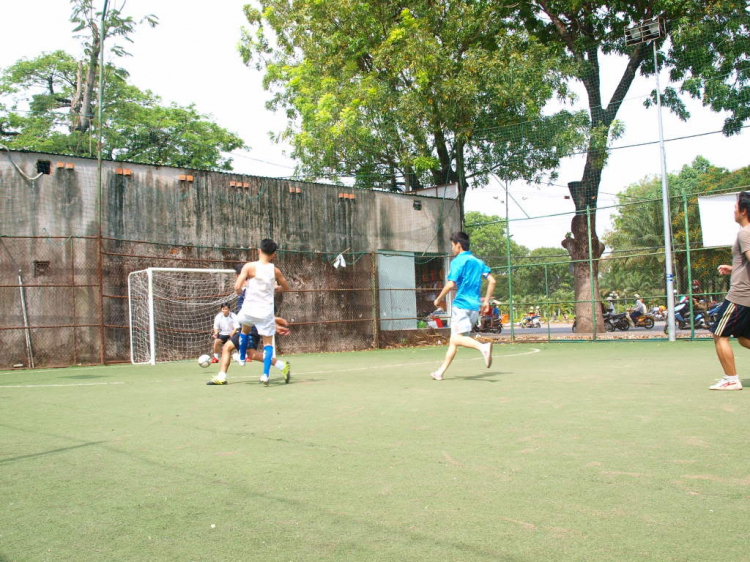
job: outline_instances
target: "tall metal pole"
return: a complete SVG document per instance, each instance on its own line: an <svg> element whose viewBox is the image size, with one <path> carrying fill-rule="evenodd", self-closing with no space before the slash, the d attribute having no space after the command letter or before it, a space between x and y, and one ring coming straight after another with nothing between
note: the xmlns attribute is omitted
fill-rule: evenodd
<svg viewBox="0 0 750 562"><path fill-rule="evenodd" d="M506 237L506 248L507 270L509 294L509 318L511 334L511 342L514 342L514 324L513 301L512 269L511 260L510 230L509 219L509 197L508 184L506 180L505 185L506 196L505 201L505 215Z"/></svg>
<svg viewBox="0 0 750 562"><path fill-rule="evenodd" d="M689 306L691 333L691 338L695 339L695 316L693 304L692 276L691 267L690 237L687 196L684 192L683 195L683 208L684 220L686 255L687 277L689 300Z"/></svg>
<svg viewBox="0 0 750 562"><path fill-rule="evenodd" d="M28 363L31 368L35 368L31 335L28 316L24 287L24 282L21 268L18 271L19 288L25 332L25 337Z"/></svg>
<svg viewBox="0 0 750 562"><path fill-rule="evenodd" d="M106 337L104 315L103 261L103 230L102 226L103 218L103 177L102 154L102 143L104 92L104 48L106 31L105 26L105 21L108 4L108 0L104 0L99 31L100 35L99 83L97 148L98 206L98 244L97 271L99 290L98 302L99 316L100 364L106 364Z"/></svg>
<svg viewBox="0 0 750 562"><path fill-rule="evenodd" d="M666 160L666 153L664 143L660 89L660 84L658 67L656 41L652 41L654 61L654 68L656 79L657 110L658 114L659 138L661 161L663 216L665 255L665 269L668 316L667 323L668 327L669 341L676 341L675 319L674 312L674 279L672 257L669 200Z"/></svg>

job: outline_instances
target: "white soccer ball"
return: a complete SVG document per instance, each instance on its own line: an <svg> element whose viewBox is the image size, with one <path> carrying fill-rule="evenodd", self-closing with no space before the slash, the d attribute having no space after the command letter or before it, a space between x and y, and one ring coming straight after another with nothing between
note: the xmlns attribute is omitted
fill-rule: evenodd
<svg viewBox="0 0 750 562"><path fill-rule="evenodd" d="M211 356L207 354L204 354L199 357L197 361L198 361L198 363L201 367L206 368L211 364Z"/></svg>

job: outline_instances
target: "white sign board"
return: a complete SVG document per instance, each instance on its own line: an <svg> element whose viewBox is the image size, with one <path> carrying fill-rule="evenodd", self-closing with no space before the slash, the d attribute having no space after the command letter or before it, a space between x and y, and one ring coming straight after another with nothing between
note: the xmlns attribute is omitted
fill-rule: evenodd
<svg viewBox="0 0 750 562"><path fill-rule="evenodd" d="M704 247L716 247L733 246L740 226L734 221L734 210L738 192L718 195L698 197L700 218Z"/></svg>

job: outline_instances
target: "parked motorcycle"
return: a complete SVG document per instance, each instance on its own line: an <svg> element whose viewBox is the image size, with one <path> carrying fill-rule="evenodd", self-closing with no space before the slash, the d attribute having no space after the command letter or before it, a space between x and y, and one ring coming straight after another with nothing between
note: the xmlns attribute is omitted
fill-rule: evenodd
<svg viewBox="0 0 750 562"><path fill-rule="evenodd" d="M612 332L618 329L625 331L629 329L630 325L625 318L625 313L613 314L608 312L603 314L605 328L607 332ZM576 333L576 320L574 319L572 326L572 331Z"/></svg>
<svg viewBox="0 0 750 562"><path fill-rule="evenodd" d="M655 306L651 309L650 313L654 318L655 321L662 321L666 320L666 311L659 307Z"/></svg>
<svg viewBox="0 0 750 562"><path fill-rule="evenodd" d="M605 327L608 332L612 332L618 330L627 331L630 329L630 325L626 317L626 313L618 313L620 314L605 315Z"/></svg>
<svg viewBox="0 0 750 562"><path fill-rule="evenodd" d="M542 326L540 316L536 315L526 316L518 323L519 327L524 328L541 328Z"/></svg>
<svg viewBox="0 0 750 562"><path fill-rule="evenodd" d="M503 326L500 318L495 316L486 315L480 318L479 329L480 332L484 332L495 333L499 334L502 333Z"/></svg>

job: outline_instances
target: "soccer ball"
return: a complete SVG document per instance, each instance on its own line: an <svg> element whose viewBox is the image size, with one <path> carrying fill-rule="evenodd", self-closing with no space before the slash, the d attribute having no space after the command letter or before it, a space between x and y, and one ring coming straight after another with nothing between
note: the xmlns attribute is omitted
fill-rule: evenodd
<svg viewBox="0 0 750 562"><path fill-rule="evenodd" d="M201 367L206 368L211 364L211 359L210 355L206 354L199 356L198 360L198 363Z"/></svg>

